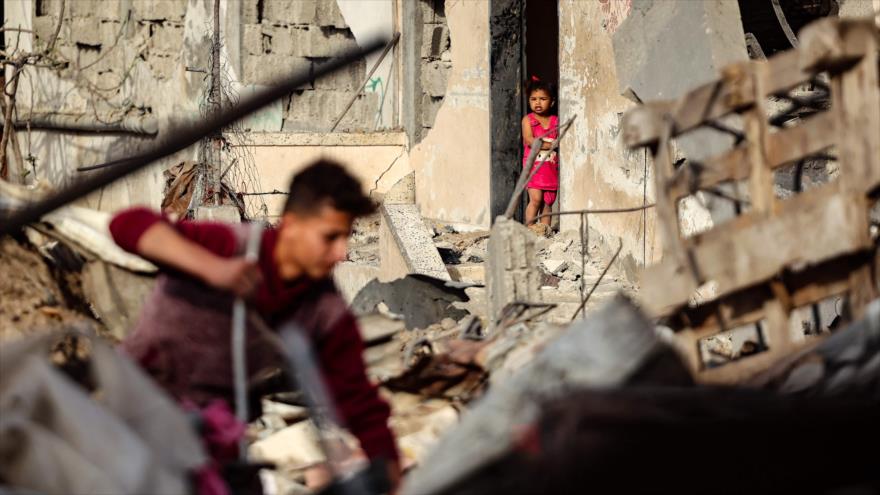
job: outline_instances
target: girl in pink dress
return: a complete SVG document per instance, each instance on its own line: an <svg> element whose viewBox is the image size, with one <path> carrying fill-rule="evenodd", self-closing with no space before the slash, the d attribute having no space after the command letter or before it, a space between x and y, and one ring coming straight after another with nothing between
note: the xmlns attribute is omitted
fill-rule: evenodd
<svg viewBox="0 0 880 495"><path fill-rule="evenodd" d="M522 119L522 137L524 146L523 167L525 167L531 148L532 141L536 138L542 138L541 150L532 169L537 171L527 185L529 200L525 216L525 224L530 226L538 215L550 213L552 205L556 199L559 182L559 166L556 151L550 151L551 145L558 135L558 117L549 113L555 103L551 85L533 76L527 87L529 106L532 112ZM551 217L544 217L540 221L549 226L551 222Z"/></svg>

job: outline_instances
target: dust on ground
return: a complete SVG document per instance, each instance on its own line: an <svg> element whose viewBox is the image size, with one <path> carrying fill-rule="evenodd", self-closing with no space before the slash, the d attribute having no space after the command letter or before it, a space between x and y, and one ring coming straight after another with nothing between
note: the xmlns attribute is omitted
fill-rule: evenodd
<svg viewBox="0 0 880 495"><path fill-rule="evenodd" d="M94 318L75 308L76 288L77 283L69 273L65 273L50 266L38 252L27 242L6 237L0 241L0 342L43 331L68 326L73 323L86 321L95 324Z"/></svg>

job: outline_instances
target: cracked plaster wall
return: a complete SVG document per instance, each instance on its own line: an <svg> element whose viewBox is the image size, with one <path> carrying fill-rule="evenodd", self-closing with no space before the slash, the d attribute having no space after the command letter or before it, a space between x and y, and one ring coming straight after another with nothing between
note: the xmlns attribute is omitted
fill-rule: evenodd
<svg viewBox="0 0 880 495"><path fill-rule="evenodd" d="M644 151L631 152L622 145L620 135L620 118L634 104L619 94L612 40L612 35L631 10L632 0L601 0L595 1L561 0L559 4L560 32L560 77L559 86L561 122L577 113L573 127L560 144L560 210L642 206L647 162L647 203L653 203L653 177L651 161ZM630 268L642 264L644 246L648 264L659 258L661 251L660 240L655 230L655 214L649 209L646 217L647 235L643 235L643 216L641 212L590 216L589 227L602 235L607 245L616 245L618 237L623 243L622 257ZM578 216L562 216L560 229L578 229Z"/></svg>
<svg viewBox="0 0 880 495"><path fill-rule="evenodd" d="M489 1L446 1L445 12L451 43L451 55L452 65L442 104L437 111L433 126L419 143L413 147L409 161L416 173L416 200L423 216L448 222L488 228L490 222L489 205L490 144L489 129Z"/></svg>

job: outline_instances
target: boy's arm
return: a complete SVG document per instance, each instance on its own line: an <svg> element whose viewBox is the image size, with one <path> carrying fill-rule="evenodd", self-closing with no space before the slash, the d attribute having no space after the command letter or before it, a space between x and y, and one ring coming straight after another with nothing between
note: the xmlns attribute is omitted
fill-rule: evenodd
<svg viewBox="0 0 880 495"><path fill-rule="evenodd" d="M246 262L242 257L231 258L226 256L234 252L236 240L234 235L227 227L217 224L181 223L173 227L163 216L146 209L138 208L125 211L115 216L110 225L110 230L116 243L125 249L161 265L175 269L197 278L218 289L230 291L242 296L251 293L260 280L259 272L255 264Z"/></svg>

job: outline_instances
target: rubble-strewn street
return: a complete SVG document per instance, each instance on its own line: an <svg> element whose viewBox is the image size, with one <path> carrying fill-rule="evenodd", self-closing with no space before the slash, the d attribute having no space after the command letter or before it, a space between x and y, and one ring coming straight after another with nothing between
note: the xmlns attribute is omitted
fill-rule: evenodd
<svg viewBox="0 0 880 495"><path fill-rule="evenodd" d="M0 147L0 494L405 495L632 493L880 493L876 448L880 432L880 0L467 0L3 0L1 60L4 66Z"/></svg>

